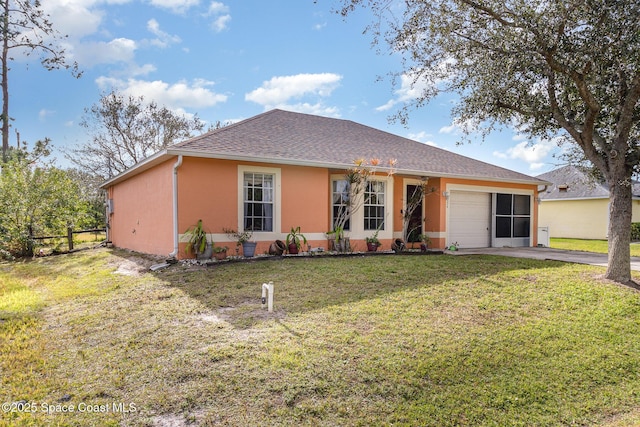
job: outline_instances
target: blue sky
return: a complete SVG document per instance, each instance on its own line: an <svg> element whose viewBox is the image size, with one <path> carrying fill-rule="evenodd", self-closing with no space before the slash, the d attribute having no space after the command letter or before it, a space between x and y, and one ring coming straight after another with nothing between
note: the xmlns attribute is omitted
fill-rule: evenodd
<svg viewBox="0 0 640 427"><path fill-rule="evenodd" d="M64 42L68 58L77 61L84 75L78 80L65 71L46 71L34 60L19 58L10 66L10 113L13 118L12 143L17 129L22 140L30 142L47 137L52 139L59 164L68 166L60 149L80 144L91 139L80 124L85 109L97 102L102 94L115 88L126 94L140 95L184 114L196 114L207 123L236 121L276 108L347 119L459 153L473 158L535 176L554 168L559 161L551 156L559 150L552 141L529 141L514 131L507 130L471 144L458 145L460 124L449 112L456 99L454 95L440 96L425 107L412 112L408 127L389 123L388 119L412 93L412 88L403 85L401 78L395 87L387 74L402 71L400 58L382 46L379 53L371 44L371 36L361 34L374 17L361 9L345 20L332 11L339 5L337 0L256 0L234 1L180 0L43 0L43 4L55 27L68 37Z"/></svg>

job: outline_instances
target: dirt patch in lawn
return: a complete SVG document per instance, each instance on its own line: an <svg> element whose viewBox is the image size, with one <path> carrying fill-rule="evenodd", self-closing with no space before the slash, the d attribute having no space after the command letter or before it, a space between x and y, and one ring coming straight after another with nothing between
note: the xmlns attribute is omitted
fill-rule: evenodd
<svg viewBox="0 0 640 427"><path fill-rule="evenodd" d="M165 261L165 257L142 254L131 252L124 252L121 254L116 254L117 256L112 258L108 265L116 268L115 274L137 277L148 271L152 265L161 263Z"/></svg>

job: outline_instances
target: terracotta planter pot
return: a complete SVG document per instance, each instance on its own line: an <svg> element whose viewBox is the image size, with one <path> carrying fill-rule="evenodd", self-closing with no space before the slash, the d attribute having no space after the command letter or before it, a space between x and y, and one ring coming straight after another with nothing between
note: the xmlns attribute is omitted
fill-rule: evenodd
<svg viewBox="0 0 640 427"><path fill-rule="evenodd" d="M367 242L367 247L368 251L372 252L377 251L378 247L378 245L377 243L373 243Z"/></svg>
<svg viewBox="0 0 640 427"><path fill-rule="evenodd" d="M291 243L290 245L289 243L288 250L289 254L293 254L294 255L299 253L299 251L298 247L295 243Z"/></svg>
<svg viewBox="0 0 640 427"><path fill-rule="evenodd" d="M272 255L282 255L286 249L285 243L280 240L277 240L271 244L269 250L269 254Z"/></svg>
<svg viewBox="0 0 640 427"><path fill-rule="evenodd" d="M395 239L393 243L392 244L392 249L397 253L402 252L405 248L405 244L403 240L401 239Z"/></svg>
<svg viewBox="0 0 640 427"><path fill-rule="evenodd" d="M213 255L214 258L218 260L223 260L227 258L227 250L219 252L214 252Z"/></svg>

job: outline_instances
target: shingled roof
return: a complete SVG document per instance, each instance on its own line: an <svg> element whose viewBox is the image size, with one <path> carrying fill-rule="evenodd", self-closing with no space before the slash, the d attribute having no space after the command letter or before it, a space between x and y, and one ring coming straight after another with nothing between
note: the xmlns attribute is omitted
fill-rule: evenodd
<svg viewBox="0 0 640 427"><path fill-rule="evenodd" d="M583 170L572 165L568 165L537 176L539 178L552 183L552 185L548 186L545 192L540 192L539 197L544 200L592 199L609 199L609 187L607 183L602 181L598 181L592 178ZM633 181L633 196L637 198L640 194L640 183Z"/></svg>
<svg viewBox="0 0 640 427"><path fill-rule="evenodd" d="M112 185L177 155L295 165L340 169L350 168L355 160L377 158L384 162L388 159L397 159L396 172L416 176L466 178L502 182L522 183L544 185L547 181L493 165L347 120L324 117L275 109L225 127L214 130L170 147L140 162L121 174L104 183L102 189Z"/></svg>
<svg viewBox="0 0 640 427"><path fill-rule="evenodd" d="M268 162L342 168L351 166L354 159L364 158L397 159L398 172L431 176L447 176L515 182L545 183L539 179L395 135L351 121L286 111L275 109L175 145L170 151L207 157L254 159Z"/></svg>

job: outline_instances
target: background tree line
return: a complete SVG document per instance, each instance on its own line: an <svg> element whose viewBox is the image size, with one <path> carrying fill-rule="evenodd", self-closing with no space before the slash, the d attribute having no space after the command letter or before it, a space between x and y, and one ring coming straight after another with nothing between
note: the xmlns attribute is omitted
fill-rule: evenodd
<svg viewBox="0 0 640 427"><path fill-rule="evenodd" d="M104 94L96 104L85 110L85 117L81 124L89 133L88 141L66 151L65 156L76 167L61 169L51 157L52 142L47 138L36 142L30 150L19 138L18 129L10 115L10 63L18 56L39 56L40 64L48 70L67 69L78 79L82 73L77 64L68 62L62 41L67 37L57 31L39 1L3 0L0 4L0 36L2 40L0 58L0 84L2 100L2 110L0 115L2 139L2 161L0 165L0 256L5 257L32 255L35 244L34 236L65 234L67 227L80 228L96 228L105 226L104 199L99 187L102 182L122 172L140 160L176 142L204 129L204 125L197 116L185 117L142 97L126 96L116 92ZM10 127L14 127L17 141L13 147L10 140Z"/></svg>
<svg viewBox="0 0 640 427"><path fill-rule="evenodd" d="M77 229L105 228L104 194L99 187L102 183L120 173L144 158L204 129L205 125L197 116L191 118L179 115L153 102L146 102L143 97L126 96L115 91L102 95L98 103L86 109L82 124L89 132L91 139L85 143L67 150L65 155L76 167L65 169L58 168L51 157L51 140L38 141L30 151L24 143L8 148L0 174L0 250L4 257L25 256L32 255L36 246L35 237L46 235L65 235L68 226Z"/></svg>

